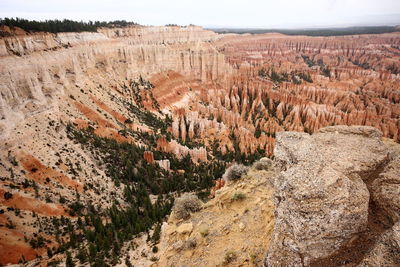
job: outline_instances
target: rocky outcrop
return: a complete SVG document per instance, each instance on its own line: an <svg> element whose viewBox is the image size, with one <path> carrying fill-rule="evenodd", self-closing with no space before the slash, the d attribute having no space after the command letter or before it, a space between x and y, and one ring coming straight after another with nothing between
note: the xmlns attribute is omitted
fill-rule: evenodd
<svg viewBox="0 0 400 267"><path fill-rule="evenodd" d="M384 171L372 182L371 191L373 199L380 209L382 209L387 217L391 222L395 222L400 220L400 177L399 173L400 167L400 158L398 157L385 167Z"/></svg>
<svg viewBox="0 0 400 267"><path fill-rule="evenodd" d="M209 31L204 30L202 27L196 26L181 27L179 26L156 26L150 27L142 26L134 26L122 28L102 28L98 30L101 34L103 34L109 38L115 38L128 37L132 38L131 44L165 44L180 43L204 41L216 40L220 37L216 33Z"/></svg>
<svg viewBox="0 0 400 267"><path fill-rule="evenodd" d="M171 218L163 226L163 235L160 247L161 254L158 266L219 265L239 266L251 264L259 267L258 257L250 252L250 258L246 257L256 243L261 251L267 249L267 257L264 264L269 267L278 266L398 266L400 248L398 222L397 188L399 175L398 154L382 140L382 133L373 127L363 126L345 126L341 125L322 128L312 135L296 132L282 132L277 134L273 165L279 171L268 173L254 165L248 174L240 180L224 186L217 180L213 192L213 198L202 209L183 221ZM260 212L274 213L274 231L270 231L271 218L268 214L263 221L258 221L257 217L247 218L248 213L258 214ZM259 200L259 191L267 195L273 194L274 206ZM258 235L263 235L265 245L258 244L259 239L253 239L254 229L259 229ZM234 196L241 193L241 202ZM247 207L251 207L248 212L240 213ZM272 185L273 191L263 191ZM246 233L246 242L242 238L242 233Z"/></svg>
<svg viewBox="0 0 400 267"><path fill-rule="evenodd" d="M180 144L175 140L168 142L165 137L164 137L157 139L157 149L161 151L169 153L171 152L175 154L178 158L181 158L187 155L189 155L192 161L195 163L207 161L207 150L203 147L195 148L191 149L185 146Z"/></svg>
<svg viewBox="0 0 400 267"><path fill-rule="evenodd" d="M281 173L273 179L273 186L275 191L276 219L275 227L266 261L266 266L309 266L317 262L323 266L337 266L333 263L345 254L348 262L357 263L375 242L379 246L375 241L384 228L391 224L384 225L384 221L376 219L382 214L370 204L379 204L394 221L398 219L398 192L397 183L399 172L398 160L392 161L392 155L385 145L380 141L381 133L372 127L352 126L336 126L324 128L312 135L304 133L284 132L278 134L274 153L277 166L281 169ZM353 247L353 256L340 252L344 247ZM396 235L396 229L386 235L389 236ZM386 242L389 237L382 237L382 242Z"/></svg>
<svg viewBox="0 0 400 267"><path fill-rule="evenodd" d="M163 160L158 160L156 161L159 166L164 169L168 171L170 170L170 161L167 159Z"/></svg>

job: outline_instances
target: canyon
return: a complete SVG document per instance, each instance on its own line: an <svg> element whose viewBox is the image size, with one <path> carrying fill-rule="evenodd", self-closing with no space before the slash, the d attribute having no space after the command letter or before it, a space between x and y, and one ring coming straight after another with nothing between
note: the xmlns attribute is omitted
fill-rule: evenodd
<svg viewBox="0 0 400 267"><path fill-rule="evenodd" d="M70 248L74 257L81 246L70 243L74 238L86 244L77 220L90 220L87 211L92 208L103 216L100 220L105 225L114 220L114 209L123 210L129 207L128 192L142 193L134 184L139 182L149 193L149 203L136 203L138 215L143 214L144 205L167 208L171 203L170 195L187 191L204 191L212 185L212 181L221 178L224 169L234 161L249 164L263 156L291 162L275 145L284 131L299 132L299 147L305 135L317 133L321 128L338 125L359 125L375 127L387 142L393 142L393 148L400 140L400 33L323 37L289 36L278 34L217 34L197 26L166 26L158 27L130 26L122 28L101 28L96 32L68 33L30 33L20 30L0 29L13 33L0 39L0 248L0 265L35 262L40 264L64 261L64 251ZM281 221L285 203L272 204L272 187L261 187L270 197L266 199L251 199L248 205L268 202L269 210L257 210L259 216L271 216L274 208L278 213L277 221L282 229L289 227ZM385 192L371 189L360 192L364 211L357 222L363 229L368 208L365 199L369 193L379 195ZM135 264L156 264L149 259L160 257L161 267L168 252L153 252L149 250ZM309 246L302 244L302 259L289 258L306 265L318 259L318 252L303 253ZM349 231L349 236L326 248L322 256L328 257L354 233ZM120 241L118 247L120 255L130 255L135 245ZM278 246L268 252L267 262L274 262L282 248ZM155 232L154 228L146 222L146 229L139 227L131 232ZM255 260L260 263L268 249L263 246ZM396 218L388 199L381 197L387 210ZM288 231L292 242L300 244L297 233ZM249 185L248 192L255 190L260 182L256 179ZM268 220L260 228L267 228L271 239L272 227ZM279 182L275 182L275 188L282 187L282 194L289 194ZM211 206L209 211L215 216L220 211ZM275 230L271 240L282 238ZM316 148L316 158L326 154ZM350 145L345 137L338 145ZM330 142L318 140L322 146ZM295 161L305 161L300 155ZM257 233L250 231L254 240Z"/></svg>

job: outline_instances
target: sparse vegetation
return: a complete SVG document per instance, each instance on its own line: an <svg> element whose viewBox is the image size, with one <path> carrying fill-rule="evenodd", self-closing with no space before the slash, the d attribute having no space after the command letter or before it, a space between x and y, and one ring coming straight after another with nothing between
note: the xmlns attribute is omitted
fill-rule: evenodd
<svg viewBox="0 0 400 267"><path fill-rule="evenodd" d="M238 180L244 176L246 173L247 175L248 167L245 166L240 164L234 164L227 169L226 170L223 176L223 179L228 182L229 181L234 181Z"/></svg>
<svg viewBox="0 0 400 267"><path fill-rule="evenodd" d="M236 252L229 250L231 251L226 252L224 258L224 263L227 264L231 263L236 260L237 257Z"/></svg>
<svg viewBox="0 0 400 267"><path fill-rule="evenodd" d="M187 249L193 249L197 246L197 242L196 239L192 238L191 238L187 240L186 239L184 246Z"/></svg>
<svg viewBox="0 0 400 267"><path fill-rule="evenodd" d="M201 225L199 229L199 233L200 233L202 237L205 237L209 235L209 227L205 225Z"/></svg>
<svg viewBox="0 0 400 267"><path fill-rule="evenodd" d="M266 68L261 68L258 73L258 76L264 79L268 79L277 84L279 84L283 82L291 82L295 84L301 84L303 80L310 83L314 82L313 81L310 74L305 72L295 71L291 71L290 73L286 72L278 72L276 71L272 68L268 70L264 69ZM312 65L313 64L309 65L311 67Z"/></svg>
<svg viewBox="0 0 400 267"><path fill-rule="evenodd" d="M7 200L11 199L13 196L13 194L9 192L5 192L4 195L4 199Z"/></svg>
<svg viewBox="0 0 400 267"><path fill-rule="evenodd" d="M15 156L11 154L11 151L8 151L8 158L10 162L14 167L18 166L18 162L15 157Z"/></svg>
<svg viewBox="0 0 400 267"><path fill-rule="evenodd" d="M6 226L8 229L15 229L16 227L16 225L11 221L7 221Z"/></svg>
<svg viewBox="0 0 400 267"><path fill-rule="evenodd" d="M239 191L238 191L234 193L231 199L234 201L242 200L245 199L246 195L245 197L245 194Z"/></svg>
<svg viewBox="0 0 400 267"><path fill-rule="evenodd" d="M59 203L62 204L66 203L66 198L65 197L60 195L59 199Z"/></svg>
<svg viewBox="0 0 400 267"><path fill-rule="evenodd" d="M267 170L265 171L271 170L272 167L273 169L273 164L272 160L271 160L267 158L263 158L258 161L255 162L252 166L254 169L259 170Z"/></svg>
<svg viewBox="0 0 400 267"><path fill-rule="evenodd" d="M198 198L196 195L190 194L185 194L179 198L175 200L175 203L173 209L174 214L177 219L186 219L191 216L190 215L191 212L195 212L199 210L200 210L202 203Z"/></svg>
<svg viewBox="0 0 400 267"><path fill-rule="evenodd" d="M321 74L326 77L330 77L329 78L331 77L331 72L329 68L327 67L323 67L321 71Z"/></svg>
<svg viewBox="0 0 400 267"><path fill-rule="evenodd" d="M66 253L66 267L74 267L75 265L72 258L71 254L68 250Z"/></svg>
<svg viewBox="0 0 400 267"><path fill-rule="evenodd" d="M256 262L257 256L255 254L251 254L250 257L250 262L251 264L255 264Z"/></svg>
<svg viewBox="0 0 400 267"><path fill-rule="evenodd" d="M29 242L29 244L30 244L32 248L40 248L45 246L46 242L46 240L40 235L39 234L36 238L32 238Z"/></svg>
<svg viewBox="0 0 400 267"><path fill-rule="evenodd" d="M178 160L173 154L156 151L149 143L149 147L138 146L130 143L119 143L112 139L102 138L95 135L92 129L78 130L71 125L67 125L67 130L69 137L85 146L98 160L98 164L105 167L106 174L119 183L124 184L125 205L115 202L112 208L103 211L91 205L87 207L82 206L77 193L77 199L69 205L70 212L83 218L82 220L78 220L78 230L67 222L70 241L59 248L58 253L70 248L77 248L80 240L87 240L89 249L88 257L81 260L95 264L100 260L111 264L117 262L123 242L142 232L147 231L156 225L155 230L150 240L156 243L159 238L160 223L166 215L170 213L174 199L171 192L194 191L199 192L211 187L213 179L222 175L225 167L224 162L211 161L207 163L193 164L189 155ZM171 163L171 172L162 169L155 164L150 164L143 160L143 152L149 149L153 152L155 158L169 159ZM179 214L185 218L188 214L199 209L201 202L198 198L195 204L185 204L185 212ZM153 205L150 200L149 193L159 195L157 200ZM92 190L98 190L96 186L91 185ZM126 134L135 134L129 129ZM112 257L105 256L112 251ZM106 217L108 223L102 222ZM145 138L155 138L150 135ZM62 225L66 223L58 223Z"/></svg>

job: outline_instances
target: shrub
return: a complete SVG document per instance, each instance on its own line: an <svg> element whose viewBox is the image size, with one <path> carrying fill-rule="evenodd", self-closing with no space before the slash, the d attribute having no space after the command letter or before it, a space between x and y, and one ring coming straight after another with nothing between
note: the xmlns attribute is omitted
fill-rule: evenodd
<svg viewBox="0 0 400 267"><path fill-rule="evenodd" d="M272 169L273 167L273 161L267 158L263 158L253 164L253 168L257 170L265 170L267 171Z"/></svg>
<svg viewBox="0 0 400 267"><path fill-rule="evenodd" d="M176 219L186 219L190 217L190 213L193 212L200 210L202 203L198 198L196 195L188 194L184 194L183 196L175 200L175 203L173 209L174 214Z"/></svg>
<svg viewBox="0 0 400 267"><path fill-rule="evenodd" d="M240 164L235 164L226 169L226 170L223 176L223 179L228 182L228 181L232 181L239 180L242 176L246 174L248 170L248 167L245 166Z"/></svg>
<svg viewBox="0 0 400 267"><path fill-rule="evenodd" d="M234 193L231 199L235 201L238 200L242 200L246 197L245 196L242 192L238 191Z"/></svg>
<svg viewBox="0 0 400 267"><path fill-rule="evenodd" d="M187 239L189 240L185 241L184 246L185 249L193 249L197 246L197 242L196 240L192 238L193 239Z"/></svg>
<svg viewBox="0 0 400 267"><path fill-rule="evenodd" d="M66 203L66 198L60 195L59 202L59 203L63 204Z"/></svg>
<svg viewBox="0 0 400 267"><path fill-rule="evenodd" d="M204 237L205 237L209 235L209 229L207 225L201 225L199 228L199 232L203 238Z"/></svg>
<svg viewBox="0 0 400 267"><path fill-rule="evenodd" d="M224 259L224 263L229 263L233 262L236 258L236 253L233 251L229 251L227 252L226 253Z"/></svg>
<svg viewBox="0 0 400 267"><path fill-rule="evenodd" d="M7 200L11 199L13 196L13 194L9 192L5 192L4 195L4 199Z"/></svg>

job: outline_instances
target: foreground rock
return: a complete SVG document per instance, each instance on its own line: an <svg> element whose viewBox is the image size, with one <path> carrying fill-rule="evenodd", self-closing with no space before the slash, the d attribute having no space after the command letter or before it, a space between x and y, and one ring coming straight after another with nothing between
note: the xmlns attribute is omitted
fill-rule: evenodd
<svg viewBox="0 0 400 267"><path fill-rule="evenodd" d="M384 171L380 174L378 178L373 181L371 189L373 198L379 207L384 212L387 217L391 222L397 222L400 218L400 177L399 173L400 167L400 158L398 157L385 167Z"/></svg>
<svg viewBox="0 0 400 267"><path fill-rule="evenodd" d="M382 232L398 219L398 186L399 170L397 161L389 164L393 156L383 142L380 141L381 133L372 127L354 126L325 127L313 135L303 133L285 132L278 134L276 147L274 153L281 172L273 181L275 192L276 218L275 227L266 261L266 266L308 266L314 264L321 266L343 265L349 262L356 264L361 261L365 253L375 245L380 250L377 239ZM396 230L388 230L387 237L382 237L380 242L387 243L391 236L396 236ZM371 187L375 188L372 195L376 197L376 201L371 201ZM376 205L381 206L387 215L380 212ZM390 217L387 224L380 216Z"/></svg>
<svg viewBox="0 0 400 267"><path fill-rule="evenodd" d="M400 223L398 222L391 229L384 233L378 241L373 247L370 252L367 253L365 257L359 265L360 267L387 266L400 266Z"/></svg>

